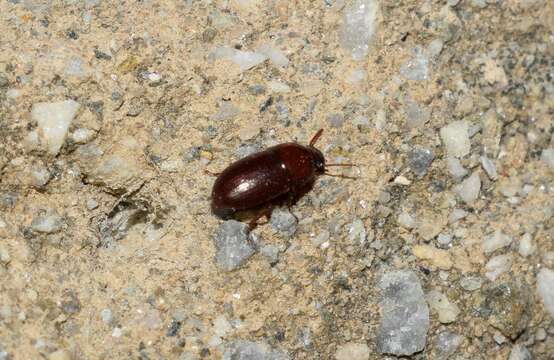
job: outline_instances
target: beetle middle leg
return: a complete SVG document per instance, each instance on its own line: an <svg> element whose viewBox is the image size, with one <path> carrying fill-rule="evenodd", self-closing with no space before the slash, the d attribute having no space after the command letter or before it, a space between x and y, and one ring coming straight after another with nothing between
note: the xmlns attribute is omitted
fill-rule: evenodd
<svg viewBox="0 0 554 360"><path fill-rule="evenodd" d="M276 205L274 203L270 203L265 205L257 210L248 224L250 230L252 230L257 227L258 223L258 220L264 217L266 217L266 222L262 224L267 224L270 220L272 212Z"/></svg>

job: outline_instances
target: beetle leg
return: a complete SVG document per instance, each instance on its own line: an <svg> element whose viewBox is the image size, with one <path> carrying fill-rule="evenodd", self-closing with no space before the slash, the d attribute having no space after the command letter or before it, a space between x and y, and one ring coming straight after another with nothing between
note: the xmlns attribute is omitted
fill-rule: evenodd
<svg viewBox="0 0 554 360"><path fill-rule="evenodd" d="M206 169L204 169L204 173L205 173L212 176L218 176L222 173L220 172L212 172Z"/></svg>
<svg viewBox="0 0 554 360"><path fill-rule="evenodd" d="M258 210L254 216L250 221L248 226L250 230L253 230L258 224L258 220L262 218L262 217L266 217L267 221L262 224L267 224L270 220L271 214L275 206L274 204L269 204Z"/></svg>

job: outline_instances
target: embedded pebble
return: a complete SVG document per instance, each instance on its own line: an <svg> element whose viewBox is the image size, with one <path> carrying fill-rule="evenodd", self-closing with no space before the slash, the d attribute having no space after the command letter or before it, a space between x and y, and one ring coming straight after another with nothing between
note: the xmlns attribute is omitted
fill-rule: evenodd
<svg viewBox="0 0 554 360"><path fill-rule="evenodd" d="M471 146L469 134L469 125L467 121L459 120L461 121L455 121L441 128L440 135L446 149L448 156L459 158L463 157L469 154Z"/></svg>
<svg viewBox="0 0 554 360"><path fill-rule="evenodd" d="M237 116L240 112L240 110L230 102L222 102L219 107L218 111L213 115L210 118L211 120L216 121L221 121L230 120Z"/></svg>
<svg viewBox="0 0 554 360"><path fill-rule="evenodd" d="M460 279L460 285L464 290L469 291L474 291L480 289L482 285L483 280L479 277L475 276L465 276Z"/></svg>
<svg viewBox="0 0 554 360"><path fill-rule="evenodd" d="M30 172L30 184L35 187L39 188L44 186L50 181L51 175L50 171L42 164L36 164L31 167Z"/></svg>
<svg viewBox="0 0 554 360"><path fill-rule="evenodd" d="M286 353L271 349L270 347L265 344L242 340L238 340L226 345L222 360L258 360L256 359L265 360L289 360L290 358Z"/></svg>
<svg viewBox="0 0 554 360"><path fill-rule="evenodd" d="M454 208L450 214L448 219L449 223L453 223L463 219L469 214L465 210L457 208Z"/></svg>
<svg viewBox="0 0 554 360"><path fill-rule="evenodd" d="M431 245L417 245L412 248L413 255L420 259L429 261L430 264L444 270L447 270L451 268L453 264L450 254L447 250L442 249L438 249Z"/></svg>
<svg viewBox="0 0 554 360"><path fill-rule="evenodd" d="M71 138L75 143L80 144L84 144L92 140L94 137L96 133L95 131L90 129L84 128L80 128L78 129L77 129L71 134Z"/></svg>
<svg viewBox="0 0 554 360"><path fill-rule="evenodd" d="M398 224L403 227L407 229L411 229L415 227L416 223L415 219L408 213L407 212L403 212L398 216L397 220Z"/></svg>
<svg viewBox="0 0 554 360"><path fill-rule="evenodd" d="M508 360L533 360L533 356L531 354L528 349L523 346L519 345L515 345L512 349L509 356Z"/></svg>
<svg viewBox="0 0 554 360"><path fill-rule="evenodd" d="M493 252L498 249L505 247L511 244L512 240L512 237L504 233L500 230L497 230L493 233L488 235L483 238L482 247L485 254L489 254Z"/></svg>
<svg viewBox="0 0 554 360"><path fill-rule="evenodd" d="M428 149L418 148L411 151L408 155L408 164L410 168L417 176L421 176L425 175L434 158L433 152Z"/></svg>
<svg viewBox="0 0 554 360"><path fill-rule="evenodd" d="M54 213L47 213L49 214L40 215L34 218L33 219L31 225L31 229L36 232L43 233L54 233L60 231L62 228L63 223L62 219L58 214Z"/></svg>
<svg viewBox="0 0 554 360"><path fill-rule="evenodd" d="M440 233L437 237L437 242L441 245L445 246L449 245L452 241L452 239L453 239L451 234Z"/></svg>
<svg viewBox="0 0 554 360"><path fill-rule="evenodd" d="M234 63L239 66L241 72L248 70L258 65L263 62L267 59L266 55L254 52L238 50L230 47L218 47L211 52L208 58L212 60L217 60L219 59L228 60Z"/></svg>
<svg viewBox="0 0 554 360"><path fill-rule="evenodd" d="M264 43L257 48L256 52L263 55L269 59L275 66L288 67L289 61L285 55L279 50L273 47L266 43Z"/></svg>
<svg viewBox="0 0 554 360"><path fill-rule="evenodd" d="M427 332L429 328L429 311L421 285L420 280L413 271L399 270L385 273L381 278L378 284L380 295L379 305L380 311L380 318L377 339L377 349L380 353L391 354L399 356L403 355L407 356L423 350L426 344Z"/></svg>
<svg viewBox="0 0 554 360"><path fill-rule="evenodd" d="M427 301L431 309L433 309L438 315L440 323L446 324L454 322L460 313L459 307L454 303L449 300L447 296L436 290L431 290L426 296Z"/></svg>
<svg viewBox="0 0 554 360"><path fill-rule="evenodd" d="M399 71L402 76L409 80L420 81L427 80L429 76L429 68L428 70L429 61L424 52L421 48L417 47L413 49L412 57L409 59L401 66Z"/></svg>
<svg viewBox="0 0 554 360"><path fill-rule="evenodd" d="M217 266L224 271L231 271L236 269L245 263L247 259L251 257L254 253L254 249L251 244L248 226L240 222L233 220L228 220L221 224L214 235L214 243L216 250L215 261Z"/></svg>
<svg viewBox="0 0 554 360"><path fill-rule="evenodd" d="M67 135L69 127L80 107L79 103L73 100L67 100L53 103L37 103L33 105L31 112L32 119L37 122L39 138L44 142L47 150L52 155L57 155L62 147Z"/></svg>
<svg viewBox="0 0 554 360"><path fill-rule="evenodd" d="M454 178L459 179L460 179L466 176L468 172L462 165L459 159L452 157L447 157L446 161L447 163L447 168L449 172Z"/></svg>
<svg viewBox="0 0 554 360"><path fill-rule="evenodd" d="M110 309L106 308L107 309L103 309L100 313L100 316L102 320L105 324L110 324L112 321L113 317L112 312Z"/></svg>
<svg viewBox="0 0 554 360"><path fill-rule="evenodd" d="M531 255L534 254L537 249L537 247L533 239L533 236L529 233L525 233L520 239L519 243L519 247L518 250L520 255L526 257Z"/></svg>
<svg viewBox="0 0 554 360"><path fill-rule="evenodd" d="M297 226L297 221L295 217L288 209L284 208L275 208L272 212L271 216L270 221L272 228L279 232L287 237L291 237L296 232Z"/></svg>
<svg viewBox="0 0 554 360"><path fill-rule="evenodd" d="M553 168L554 170L554 148L547 148L549 149L544 149L541 154L541 160L546 166L552 170Z"/></svg>
<svg viewBox="0 0 554 360"><path fill-rule="evenodd" d="M369 52L369 43L375 31L376 25L376 18L378 7L378 3L374 0L355 0L348 6L344 10L343 22L340 31L339 36L340 46L350 52L353 59L357 61L364 59Z"/></svg>
<svg viewBox="0 0 554 360"><path fill-rule="evenodd" d="M527 285L519 280L497 284L491 284L483 290L484 300L480 307L483 314L491 325L498 330L505 336L512 339L516 339L527 326L531 318L530 310L531 296L531 292Z"/></svg>
<svg viewBox="0 0 554 360"><path fill-rule="evenodd" d="M484 169L488 177L492 180L496 180L498 176L494 162L490 160L487 156L481 156L480 159L482 168Z"/></svg>
<svg viewBox="0 0 554 360"><path fill-rule="evenodd" d="M362 343L357 343L351 342L353 343L349 343L342 345L338 346L337 350L335 354L335 360L368 360L370 356L370 349L366 344Z"/></svg>
<svg viewBox="0 0 554 360"><path fill-rule="evenodd" d="M537 291L547 312L549 313L552 318L554 318L554 271L550 269L546 268L542 268L537 275L537 286L536 284Z"/></svg>
<svg viewBox="0 0 554 360"><path fill-rule="evenodd" d="M494 256L489 260L485 266L486 273L485 275L489 280L494 281L502 274L510 270L512 263L512 254L504 254L502 255Z"/></svg>
<svg viewBox="0 0 554 360"><path fill-rule="evenodd" d="M354 243L363 244L366 240L366 232L364 224L362 220L358 218L348 225L348 240Z"/></svg>
<svg viewBox="0 0 554 360"><path fill-rule="evenodd" d="M440 359L448 359L452 354L456 353L456 352L462 341L462 336L456 334L449 331L443 331L436 337L435 344L439 353Z"/></svg>
<svg viewBox="0 0 554 360"><path fill-rule="evenodd" d="M481 186L481 182L480 177L478 172L474 172L472 175L467 178L461 183L457 185L453 189L464 202L469 205L473 204L478 198Z"/></svg>

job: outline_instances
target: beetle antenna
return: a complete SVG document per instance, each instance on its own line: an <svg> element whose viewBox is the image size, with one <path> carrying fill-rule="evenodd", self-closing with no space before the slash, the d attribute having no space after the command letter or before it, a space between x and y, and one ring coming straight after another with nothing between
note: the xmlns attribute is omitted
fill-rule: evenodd
<svg viewBox="0 0 554 360"><path fill-rule="evenodd" d="M350 167L359 166L356 164L346 163L342 163L340 164L325 164L325 167L334 166L341 166Z"/></svg>
<svg viewBox="0 0 554 360"><path fill-rule="evenodd" d="M331 174L326 172L322 175L326 175L328 176L344 178L349 179L357 179L359 178L355 177L339 174Z"/></svg>
<svg viewBox="0 0 554 360"><path fill-rule="evenodd" d="M309 146L313 147L318 140L321 136L323 132L323 129L321 129L316 132L316 133L312 138L309 144Z"/></svg>

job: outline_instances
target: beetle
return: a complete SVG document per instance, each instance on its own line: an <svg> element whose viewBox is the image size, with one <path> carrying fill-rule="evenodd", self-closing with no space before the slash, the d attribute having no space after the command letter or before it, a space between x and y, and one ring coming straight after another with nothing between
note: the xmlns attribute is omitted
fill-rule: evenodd
<svg viewBox="0 0 554 360"><path fill-rule="evenodd" d="M312 138L307 146L292 142L279 144L263 151L252 154L233 163L224 170L218 174L212 189L211 208L213 214L223 219L253 217L249 224L251 230L255 227L258 219L264 216L269 219L272 210L277 206L286 204L290 207L299 199L313 188L317 176L326 175L348 178L353 177L326 173L326 167L333 166L355 166L351 164L326 164L325 159L321 151L314 146L323 133L323 129L319 129Z"/></svg>

